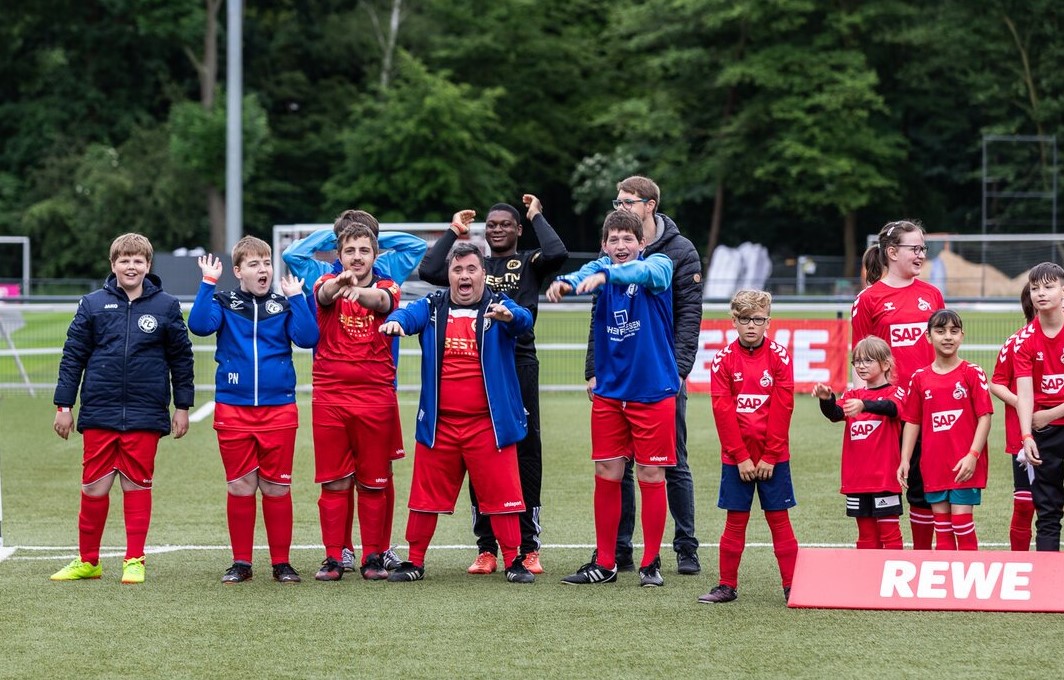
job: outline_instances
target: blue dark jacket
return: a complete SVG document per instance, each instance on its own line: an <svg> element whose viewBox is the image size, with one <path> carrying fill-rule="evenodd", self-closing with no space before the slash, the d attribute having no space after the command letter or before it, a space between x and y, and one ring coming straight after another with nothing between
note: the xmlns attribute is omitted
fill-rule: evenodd
<svg viewBox="0 0 1064 680"><path fill-rule="evenodd" d="M315 318L302 292L290 299L272 292L259 298L246 291L217 291L216 286L202 281L188 319L188 327L195 335L204 336L217 333L216 363L216 401L224 404L244 406L271 406L295 403L296 373L292 356L292 343L304 348L313 348L318 341L319 333Z"/></svg>
<svg viewBox="0 0 1064 680"><path fill-rule="evenodd" d="M105 429L118 431L145 430L169 433L171 424L169 408L172 384L174 406L187 410L194 405L194 376L192 347L177 298L164 292L157 276L149 273L144 281L142 295L131 302L112 274L102 288L83 297L68 331L60 365L54 403L59 406L74 406L81 390L77 427L79 432L89 429Z"/></svg>
<svg viewBox="0 0 1064 680"><path fill-rule="evenodd" d="M475 328L481 366L496 443L499 448L518 442L527 435L526 415L515 368L515 350L517 338L532 328L532 314L503 294L494 294L486 287L478 308ZM397 321L407 335L420 334L421 354L421 391L415 436L418 442L429 447L434 446L438 413L444 343L449 310L451 304L449 290L444 289L433 293L391 313L386 321ZM514 314L513 320L505 323L485 319L484 315L490 303L502 303Z"/></svg>

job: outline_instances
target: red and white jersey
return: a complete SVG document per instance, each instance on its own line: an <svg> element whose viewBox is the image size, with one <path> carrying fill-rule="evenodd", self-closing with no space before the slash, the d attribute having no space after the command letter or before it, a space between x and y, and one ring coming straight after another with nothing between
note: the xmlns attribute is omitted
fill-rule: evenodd
<svg viewBox="0 0 1064 680"><path fill-rule="evenodd" d="M847 494L894 492L902 491L896 475L900 462L900 443L901 421L898 417L891 417L863 412L854 417L848 417L845 421L846 430L843 438L840 493ZM877 389L857 388L845 391L839 400L840 404L850 399L856 399L872 401L887 400L894 402L900 415L905 394L905 388L888 385Z"/></svg>
<svg viewBox="0 0 1064 680"><path fill-rule="evenodd" d="M342 405L358 402L366 404L390 404L396 400L395 388L396 368L392 350L393 339L381 333L379 329L390 312L373 311L356 302L340 297L330 306L318 306L317 319L320 336L315 355L312 372L314 401ZM391 309L397 309L400 297L399 285L388 279L377 279L370 286L386 291L391 299ZM329 279L336 277L332 274L325 274L315 285L314 294Z"/></svg>
<svg viewBox="0 0 1064 680"><path fill-rule="evenodd" d="M1014 394L1017 392L1014 367L1014 353L1015 343L1023 329L1020 329L1006 340L999 352L991 379L992 383L1004 386ZM1004 408L1005 438L1005 452L1015 456L1022 447L1022 442L1017 413L1015 408L1005 403Z"/></svg>
<svg viewBox="0 0 1064 680"><path fill-rule="evenodd" d="M931 492L964 488L985 488L988 469L987 445L983 445L973 478L963 483L954 482L956 474L953 468L971 449L978 421L981 416L994 413L986 375L979 366L962 360L959 366L945 374L936 373L931 366L918 370L912 377L902 412L902 420L921 426L921 452L920 469L923 476L925 490Z"/></svg>
<svg viewBox="0 0 1064 680"><path fill-rule="evenodd" d="M439 408L440 414L480 417L489 415L489 408L475 327L478 312L477 308L449 307L444 341Z"/></svg>
<svg viewBox="0 0 1064 680"><path fill-rule="evenodd" d="M1059 333L1053 338L1047 337L1041 329L1040 320L1037 318L1017 333L1014 342L1014 378L1032 377L1035 410L1044 410L1064 403L1064 332ZM1051 422L1052 425L1064 425L1064 417Z"/></svg>
<svg viewBox="0 0 1064 680"><path fill-rule="evenodd" d="M743 348L737 339L714 356L711 368L711 390L714 418L722 449L722 463L734 465L749 458L756 464L763 458L767 463L774 464L789 460L789 430L794 404L793 363L785 347L767 339L754 349Z"/></svg>
<svg viewBox="0 0 1064 680"><path fill-rule="evenodd" d="M934 312L945 307L944 299L940 291L932 285L915 278L910 286L895 288L879 281L860 292L855 299L851 310L852 347L869 335L875 335L885 340L890 346L895 365L891 381L902 386L907 385L910 377L916 370L932 363L935 357L933 348L926 338L927 322Z"/></svg>

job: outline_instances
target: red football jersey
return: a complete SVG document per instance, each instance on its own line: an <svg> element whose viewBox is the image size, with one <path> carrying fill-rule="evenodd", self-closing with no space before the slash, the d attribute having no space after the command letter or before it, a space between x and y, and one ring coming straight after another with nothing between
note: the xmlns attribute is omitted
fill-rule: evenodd
<svg viewBox="0 0 1064 680"><path fill-rule="evenodd" d="M892 492L897 493L901 491L897 476L897 470L900 463L900 440L901 422L899 418L863 412L854 417L846 418L841 461L841 493L850 494ZM844 392L839 400L840 404L851 398L871 401L888 400L895 402L900 416L905 393L904 387L885 386L877 389L857 388Z"/></svg>
<svg viewBox="0 0 1064 680"><path fill-rule="evenodd" d="M331 306L318 306L317 315L320 337L314 358L312 375L315 400L322 403L349 404L356 401L367 404L392 403L396 398L395 389L396 369L392 351L393 339L380 333L380 327L390 312L376 312L345 298L339 298ZM400 297L399 285L388 279L377 279L371 285L387 292L391 299L391 309L397 309ZM315 284L314 294L329 279L336 277L332 274L326 274Z"/></svg>
<svg viewBox="0 0 1064 680"><path fill-rule="evenodd" d="M487 416L489 412L486 390L477 342L475 327L477 316L477 308L451 308L449 312L444 342L439 405L439 413L464 416Z"/></svg>
<svg viewBox="0 0 1064 680"><path fill-rule="evenodd" d="M962 360L959 366L945 374L938 374L929 366L914 373L904 403L901 419L921 426L921 454L920 467L926 492L965 488L985 488L988 470L987 447L984 443L973 477L962 483L954 482L956 474L952 469L970 450L978 420L982 415L994 413L986 376L978 365Z"/></svg>
<svg viewBox="0 0 1064 680"><path fill-rule="evenodd" d="M891 349L895 365L891 382L904 387L916 370L932 363L935 357L933 348L926 338L927 322L934 312L945 307L943 296L936 287L915 278L910 286L895 288L879 281L860 292L855 299L851 311L852 346L869 335L875 335L886 341Z"/></svg>
<svg viewBox="0 0 1064 680"><path fill-rule="evenodd" d="M1006 340L1000 350L991 379L992 383L1004 386L1014 394L1017 392L1014 367L1014 348L1016 340L1020 334L1021 329ZM1018 418L1016 409L1006 403L1003 407L1004 411L1005 435L1005 452L1015 456L1022 447Z"/></svg>
<svg viewBox="0 0 1064 680"><path fill-rule="evenodd" d="M789 429L794 403L793 363L785 347L767 339L755 349L743 348L737 339L715 355L711 367L711 390L714 418L722 449L722 462L733 465L748 459L757 464L763 457L767 463L774 464L789 460Z"/></svg>
<svg viewBox="0 0 1064 680"><path fill-rule="evenodd" d="M1055 338L1048 338L1041 329L1040 320L1037 318L1018 332L1014 343L1014 378L1028 377L1032 378L1035 410L1044 410L1064 403L1064 332L1059 333ZM1052 422L1052 425L1064 425L1064 417Z"/></svg>

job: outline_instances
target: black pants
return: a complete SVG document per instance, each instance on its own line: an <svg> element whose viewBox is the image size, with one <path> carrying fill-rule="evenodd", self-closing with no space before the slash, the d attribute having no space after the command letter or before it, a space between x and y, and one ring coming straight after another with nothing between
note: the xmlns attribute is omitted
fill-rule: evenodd
<svg viewBox="0 0 1064 680"><path fill-rule="evenodd" d="M1035 524L1036 530L1036 551L1059 551L1060 547L1061 521L1064 514L1064 426L1050 426L1033 433L1041 460L1041 465L1035 467L1034 479L1031 485L1032 498L1037 515Z"/></svg>
<svg viewBox="0 0 1064 680"><path fill-rule="evenodd" d="M539 535L541 531L540 521L542 466L542 444L540 428L539 389L539 364L521 364L516 366L520 389L527 417L527 436L517 444L517 454L522 492L526 510L520 514L521 536L521 554L539 550L541 546ZM490 517L479 512L474 488L470 482L469 489L472 512L473 531L477 538L478 552L498 553L498 545L490 523Z"/></svg>

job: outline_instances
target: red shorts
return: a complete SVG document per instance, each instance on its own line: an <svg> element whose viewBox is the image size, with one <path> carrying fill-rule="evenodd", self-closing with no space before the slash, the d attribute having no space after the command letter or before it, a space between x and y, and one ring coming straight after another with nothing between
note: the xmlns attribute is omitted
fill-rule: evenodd
<svg viewBox="0 0 1064 680"><path fill-rule="evenodd" d="M439 416L435 444L432 448L416 443L410 498L408 508L418 512L452 514L467 470L476 493L480 512L487 515L521 512L525 510L518 467L516 445L510 445L501 449L497 448L490 419L482 416L473 419Z"/></svg>
<svg viewBox="0 0 1064 680"><path fill-rule="evenodd" d="M122 432L102 429L86 429L83 433L83 469L82 484L87 485L100 480L117 471L135 485L150 489L152 485L155 458L161 433L157 431L146 431L142 430Z"/></svg>
<svg viewBox="0 0 1064 680"><path fill-rule="evenodd" d="M671 467L676 466L675 397L670 397L654 403L644 403L611 399L595 395L592 408L591 421L592 461L603 461L621 458L633 458L638 465L648 466Z"/></svg>
<svg viewBox="0 0 1064 680"><path fill-rule="evenodd" d="M385 405L334 405L312 402L313 434L316 472L315 483L324 483L338 480L355 474L358 483L367 488L379 489L387 487L391 476L391 461L404 457L398 401Z"/></svg>
<svg viewBox="0 0 1064 680"><path fill-rule="evenodd" d="M295 404L276 406L237 406L218 403L215 408L214 423L227 482L233 482L257 470L261 480L281 485L291 485L294 450L298 423L298 410Z"/></svg>

